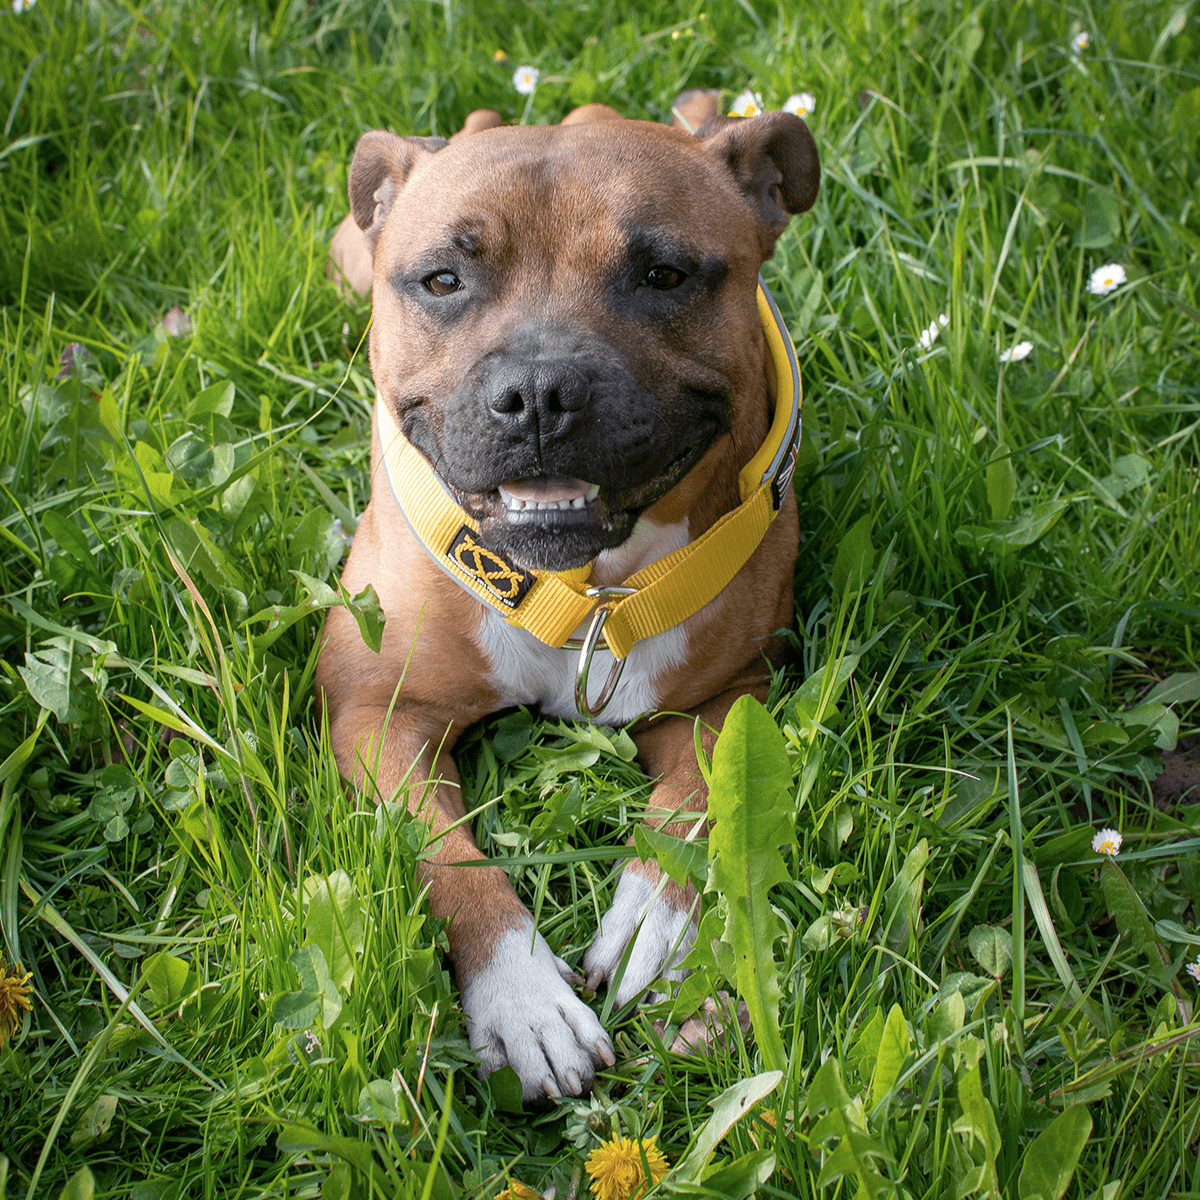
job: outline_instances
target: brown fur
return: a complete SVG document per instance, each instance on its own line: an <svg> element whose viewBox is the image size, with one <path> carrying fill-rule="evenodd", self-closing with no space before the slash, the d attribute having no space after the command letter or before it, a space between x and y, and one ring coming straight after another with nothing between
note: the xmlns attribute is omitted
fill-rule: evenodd
<svg viewBox="0 0 1200 1200"><path fill-rule="evenodd" d="M363 263L374 263L375 292L369 359L379 395L398 417L417 404L437 423L429 398L447 395L513 322L543 315L577 321L622 349L636 378L710 375L730 383L736 409L729 433L719 439L682 481L649 512L669 524L686 516L693 539L739 503L737 475L766 437L770 415L764 340L753 301L756 275L791 213L811 205L819 172L811 141L785 113L732 123L718 117L713 92L681 95L674 128L627 121L601 104L575 111L557 128L500 128L497 113L474 112L451 144L371 132L361 142L349 177L352 214L336 233L332 257L351 288L364 295L371 284ZM388 618L381 653L370 652L347 612L331 610L317 676L340 769L380 800L406 793L410 808L428 815L441 844L425 866L433 915L449 919L449 946L461 980L487 963L498 937L526 917L502 870L463 865L482 858L462 820L465 810L451 753L463 729L504 702L487 682L489 663L473 637L481 622L480 604L445 576L412 537L379 473L378 432L372 431L372 494L342 578L351 594L373 583ZM745 692L764 699L779 641L769 635L793 623L792 572L799 532L795 506L786 504L746 566L716 599L685 623L689 653L686 669L661 682L663 711L688 714L644 720L634 734L642 764L656 783L650 813L703 812L707 792L694 760L693 717L717 729L734 700ZM684 318L667 328L633 326L605 304L595 265L612 260L623 227L665 212L698 243L728 258L730 275L705 318ZM468 340L425 319L386 282L450 222L468 222L504 281L503 300L478 315ZM572 184L549 204L544 173L562 163ZM670 885L664 894L675 907L688 907L693 898ZM617 145L624 175L614 184L609 163ZM628 869L657 879L657 867L634 860Z"/></svg>

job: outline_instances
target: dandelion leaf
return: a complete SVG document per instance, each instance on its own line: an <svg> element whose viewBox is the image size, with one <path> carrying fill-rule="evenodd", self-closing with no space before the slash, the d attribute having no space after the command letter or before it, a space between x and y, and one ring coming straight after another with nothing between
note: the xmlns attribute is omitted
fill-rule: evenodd
<svg viewBox="0 0 1200 1200"><path fill-rule="evenodd" d="M363 952L365 935L362 904L347 873L339 868L327 877L311 876L304 880L302 887L305 903L305 927L306 941L320 947L333 982L344 992L348 992L354 980L356 963Z"/></svg>
<svg viewBox="0 0 1200 1200"><path fill-rule="evenodd" d="M875 1108L895 1086L908 1055L909 1043L908 1027L903 1012L898 1004L894 1004L890 1011L880 1039L872 1082L871 1097L871 1107Z"/></svg>
<svg viewBox="0 0 1200 1200"><path fill-rule="evenodd" d="M775 1070L786 1067L786 1054L779 1030L780 984L773 949L780 925L769 899L769 888L790 878L780 847L795 842L790 798L791 770L783 736L766 710L750 696L741 696L731 708L714 749L708 811L712 826L709 842L710 869L709 888L719 890L729 904L724 939L734 953L737 990L746 1004L764 1063Z"/></svg>
<svg viewBox="0 0 1200 1200"><path fill-rule="evenodd" d="M1025 1153L1019 1178L1018 1190L1019 1200L1060 1200L1071 1181L1081 1153L1092 1130L1092 1118L1084 1105L1070 1106L1054 1120L1033 1142Z"/></svg>

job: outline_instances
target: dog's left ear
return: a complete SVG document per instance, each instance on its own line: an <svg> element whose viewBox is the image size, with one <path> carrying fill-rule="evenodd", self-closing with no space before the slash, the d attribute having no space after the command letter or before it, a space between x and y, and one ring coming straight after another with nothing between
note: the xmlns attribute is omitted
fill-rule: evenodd
<svg viewBox="0 0 1200 1200"><path fill-rule="evenodd" d="M369 247L373 250L394 201L416 165L446 145L446 140L441 138L400 137L386 131L371 131L362 136L356 146L349 170L348 190L352 214Z"/></svg>
<svg viewBox="0 0 1200 1200"><path fill-rule="evenodd" d="M716 117L699 129L696 136L705 144L706 151L721 160L730 171L753 208L763 236L764 253L768 258L792 215L808 210L815 201L819 189L820 167L815 143L805 123L793 114L776 111L749 118Z"/></svg>

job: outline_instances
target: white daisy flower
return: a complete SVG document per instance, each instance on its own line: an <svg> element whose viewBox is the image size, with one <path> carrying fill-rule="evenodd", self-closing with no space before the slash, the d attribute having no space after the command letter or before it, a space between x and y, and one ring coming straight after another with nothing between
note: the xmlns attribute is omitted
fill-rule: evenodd
<svg viewBox="0 0 1200 1200"><path fill-rule="evenodd" d="M1090 277L1087 290L1093 295L1104 295L1113 291L1122 284L1126 282L1127 277L1125 268L1119 264L1107 264L1096 269Z"/></svg>
<svg viewBox="0 0 1200 1200"><path fill-rule="evenodd" d="M929 350L940 335L939 323L935 321L918 335L918 341L923 349Z"/></svg>
<svg viewBox="0 0 1200 1200"><path fill-rule="evenodd" d="M1023 341L999 353L999 359L1000 363L1018 362L1026 358L1033 349L1033 343L1029 341Z"/></svg>
<svg viewBox="0 0 1200 1200"><path fill-rule="evenodd" d="M948 327L950 320L947 314L943 313L938 316L938 323L943 329Z"/></svg>
<svg viewBox="0 0 1200 1200"><path fill-rule="evenodd" d="M1100 830L1093 838L1092 843L1093 852L1113 857L1118 854L1123 840L1120 831L1108 828Z"/></svg>
<svg viewBox="0 0 1200 1200"><path fill-rule="evenodd" d="M519 94L528 96L534 92L540 76L540 72L538 68L528 65L522 65L517 67L513 75L513 85Z"/></svg>
<svg viewBox="0 0 1200 1200"><path fill-rule="evenodd" d="M733 100L729 114L731 116L751 117L759 115L763 110L763 102L761 94L746 89Z"/></svg>
<svg viewBox="0 0 1200 1200"><path fill-rule="evenodd" d="M1090 41L1090 35L1085 31L1081 31L1074 36L1071 40L1071 48L1077 54L1081 53L1088 48Z"/></svg>
<svg viewBox="0 0 1200 1200"><path fill-rule="evenodd" d="M816 101L814 96L808 92L789 95L782 107L783 111L794 114L802 118L806 117L815 111Z"/></svg>
<svg viewBox="0 0 1200 1200"><path fill-rule="evenodd" d="M1200 956L1196 961L1191 963L1187 964L1186 969L1187 973L1193 977L1197 982L1200 982Z"/></svg>
<svg viewBox="0 0 1200 1200"><path fill-rule="evenodd" d="M20 14L32 8L35 4L37 0L12 0L12 10L14 14Z"/></svg>

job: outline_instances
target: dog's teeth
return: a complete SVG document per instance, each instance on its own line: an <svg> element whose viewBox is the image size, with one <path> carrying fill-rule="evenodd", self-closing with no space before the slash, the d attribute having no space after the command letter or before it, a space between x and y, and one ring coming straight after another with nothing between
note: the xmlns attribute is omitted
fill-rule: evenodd
<svg viewBox="0 0 1200 1200"><path fill-rule="evenodd" d="M584 497L580 496L571 501L571 507L577 509L583 509L586 505L586 501Z"/></svg>

